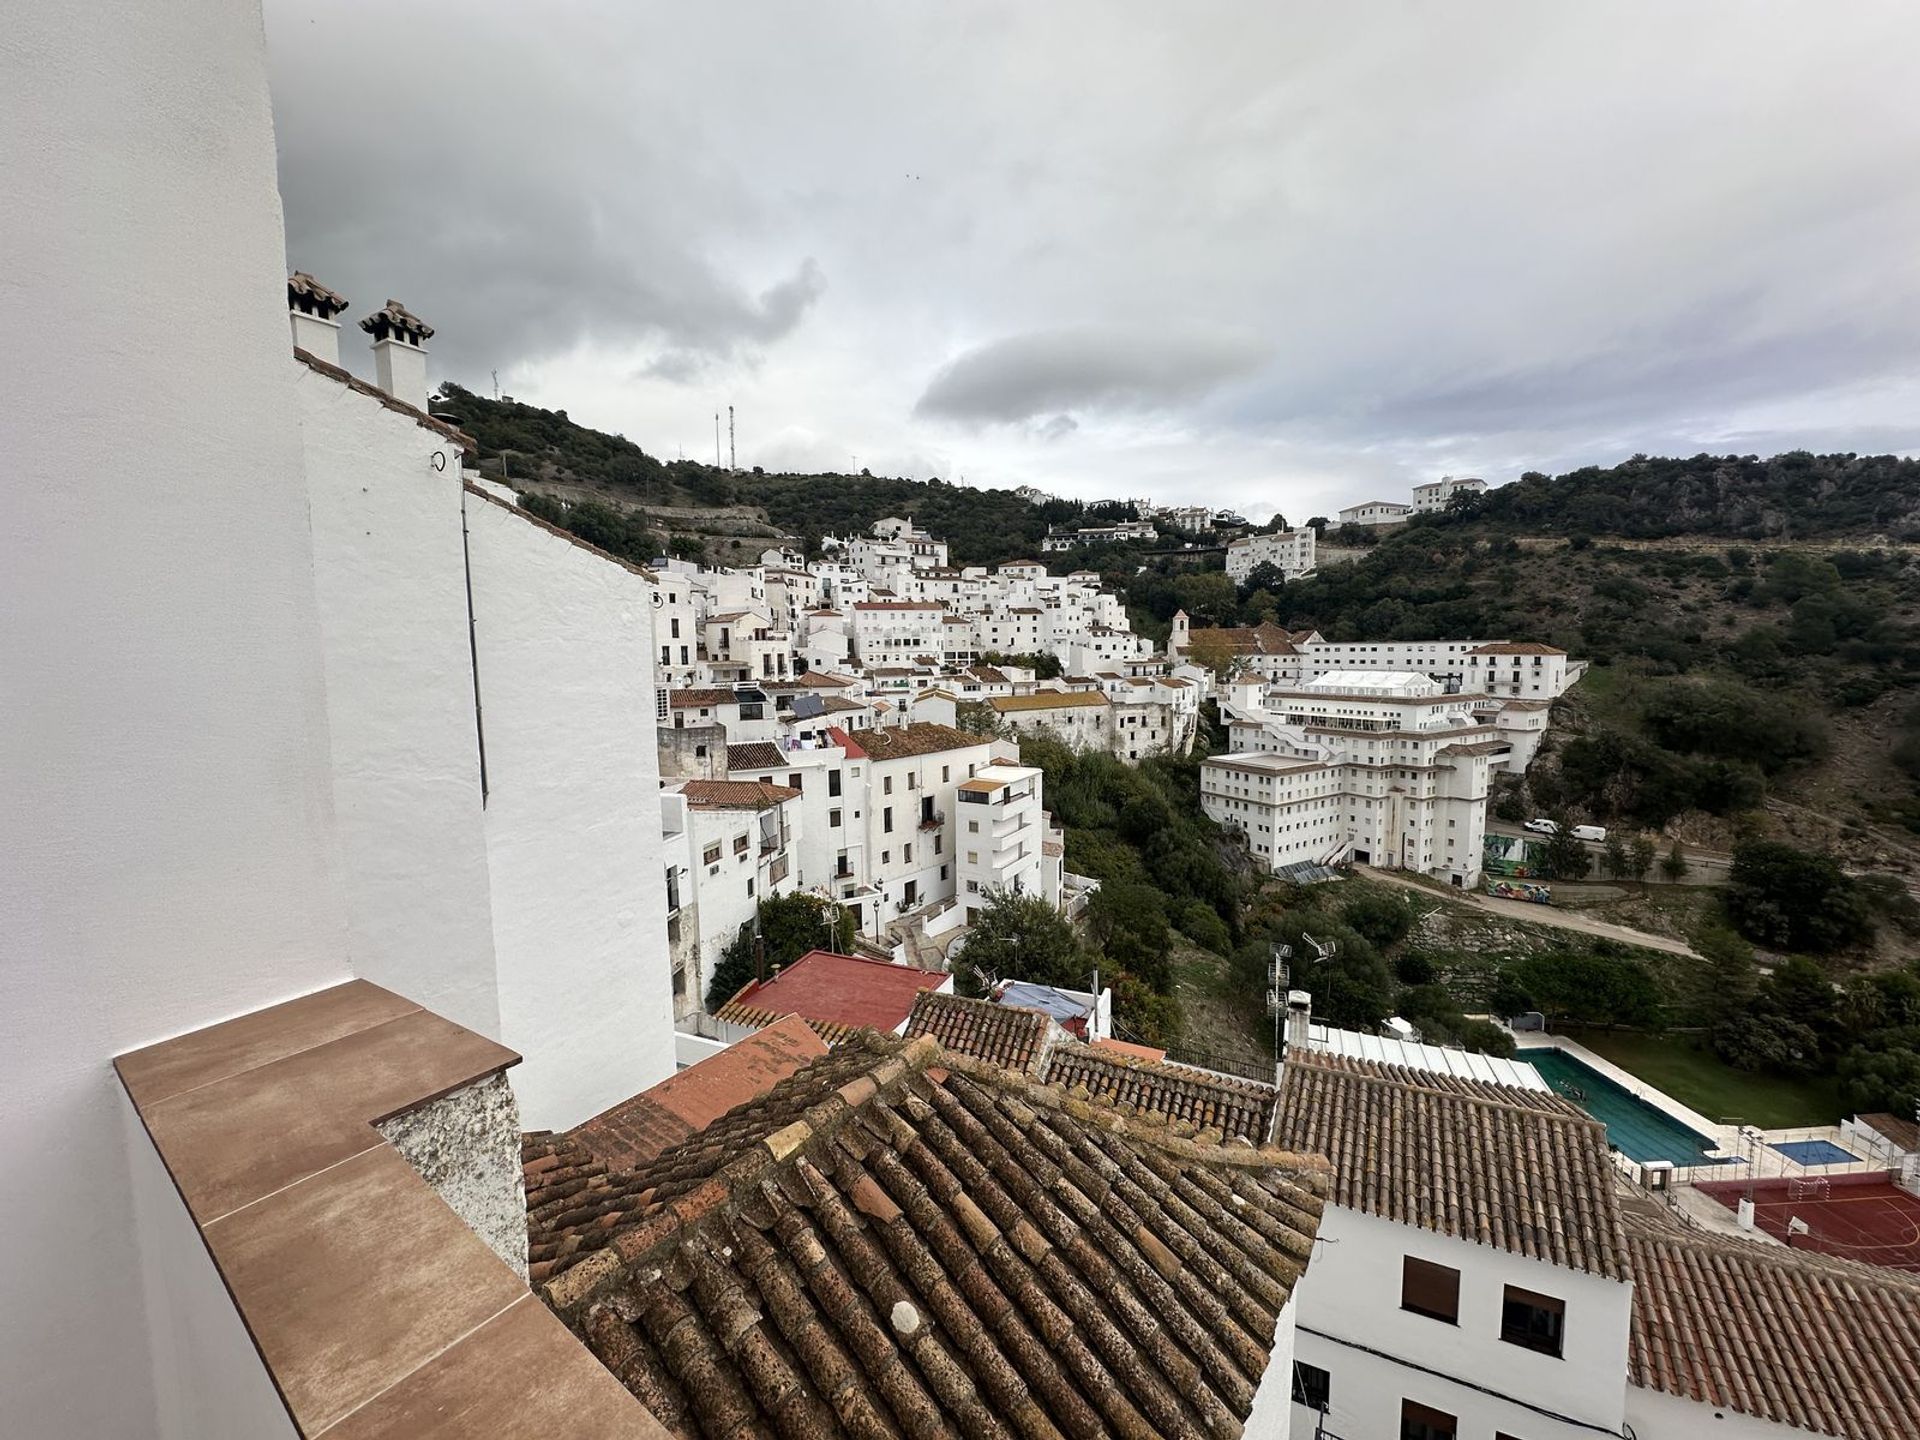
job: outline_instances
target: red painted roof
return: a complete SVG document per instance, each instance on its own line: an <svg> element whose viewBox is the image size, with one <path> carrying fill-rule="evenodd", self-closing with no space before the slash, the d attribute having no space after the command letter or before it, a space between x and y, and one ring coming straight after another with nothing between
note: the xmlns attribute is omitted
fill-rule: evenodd
<svg viewBox="0 0 1920 1440"><path fill-rule="evenodd" d="M947 976L880 961L814 950L799 958L770 981L748 985L730 1002L823 1022L868 1026L890 1034L906 1021L920 992L939 988Z"/></svg>
<svg viewBox="0 0 1920 1440"><path fill-rule="evenodd" d="M829 1051L803 1019L790 1015L594 1117L571 1133L594 1157L615 1168L630 1168L651 1159L667 1148L702 1130L733 1108L759 1098L781 1081Z"/></svg>
<svg viewBox="0 0 1920 1440"><path fill-rule="evenodd" d="M827 733L833 743L843 748L848 758L867 758L866 751L856 743L845 729L838 727L828 727Z"/></svg>

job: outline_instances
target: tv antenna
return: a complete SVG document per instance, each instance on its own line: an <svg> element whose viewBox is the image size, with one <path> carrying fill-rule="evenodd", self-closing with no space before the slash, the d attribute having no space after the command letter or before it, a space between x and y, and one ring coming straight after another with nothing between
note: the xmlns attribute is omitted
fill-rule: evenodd
<svg viewBox="0 0 1920 1440"><path fill-rule="evenodd" d="M1286 996L1290 986L1290 971L1288 963L1292 956L1292 946L1285 944L1275 944L1272 949L1268 970L1266 998L1267 1009L1274 1025L1274 1050L1277 1058L1281 1053L1281 1027L1286 1008Z"/></svg>

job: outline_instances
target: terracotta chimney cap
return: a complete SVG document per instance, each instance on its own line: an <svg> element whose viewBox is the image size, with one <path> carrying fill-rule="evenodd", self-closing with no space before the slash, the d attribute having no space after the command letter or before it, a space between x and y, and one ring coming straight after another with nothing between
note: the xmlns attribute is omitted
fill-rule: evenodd
<svg viewBox="0 0 1920 1440"><path fill-rule="evenodd" d="M291 274L287 282L289 308L328 319L347 308L349 302L345 297L327 287L307 272L296 271Z"/></svg>
<svg viewBox="0 0 1920 1440"><path fill-rule="evenodd" d="M389 298L384 306L362 320L359 327L377 339L396 338L416 345L435 334L434 329L409 311L396 300Z"/></svg>

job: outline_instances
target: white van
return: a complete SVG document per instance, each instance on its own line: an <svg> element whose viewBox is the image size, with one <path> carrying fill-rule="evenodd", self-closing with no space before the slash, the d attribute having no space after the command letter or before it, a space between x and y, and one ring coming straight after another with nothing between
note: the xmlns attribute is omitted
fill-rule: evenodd
<svg viewBox="0 0 1920 1440"><path fill-rule="evenodd" d="M1605 827L1593 825L1580 825L1572 827L1572 835L1579 840L1590 842L1606 842L1608 832Z"/></svg>

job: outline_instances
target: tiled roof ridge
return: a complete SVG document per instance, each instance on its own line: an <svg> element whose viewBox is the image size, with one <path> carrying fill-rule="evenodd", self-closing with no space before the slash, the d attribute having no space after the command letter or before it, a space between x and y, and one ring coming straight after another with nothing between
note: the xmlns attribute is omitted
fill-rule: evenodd
<svg viewBox="0 0 1920 1440"><path fill-rule="evenodd" d="M1287 1060L1287 1064L1309 1064L1368 1083L1439 1097L1451 1103L1468 1103L1499 1111L1523 1113L1605 1130L1604 1124L1555 1095L1478 1080L1470 1082L1474 1088L1436 1083L1438 1077L1414 1068L1308 1050ZM1481 1090L1496 1090L1504 1093L1490 1096Z"/></svg>

